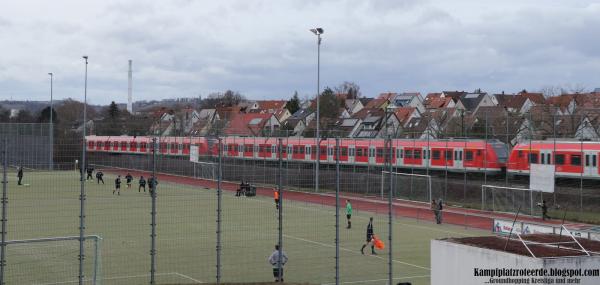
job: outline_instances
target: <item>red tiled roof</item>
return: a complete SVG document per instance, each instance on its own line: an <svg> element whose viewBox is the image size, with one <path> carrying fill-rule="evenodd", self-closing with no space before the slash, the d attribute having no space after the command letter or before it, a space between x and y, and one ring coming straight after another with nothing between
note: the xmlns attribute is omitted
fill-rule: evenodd
<svg viewBox="0 0 600 285"><path fill-rule="evenodd" d="M282 100L263 100L261 101L256 101L258 105L259 108L265 110L272 110L283 109L285 106L287 102L288 101Z"/></svg>
<svg viewBox="0 0 600 285"><path fill-rule="evenodd" d="M443 108L447 107L449 103L453 100L451 97L443 97L445 98L437 97L435 97L426 99L424 104L426 108L430 108L434 109Z"/></svg>
<svg viewBox="0 0 600 285"><path fill-rule="evenodd" d="M535 104L543 104L545 101L544 95L541 93L533 93L525 92L521 92L518 94L527 98L532 102Z"/></svg>
<svg viewBox="0 0 600 285"><path fill-rule="evenodd" d="M417 108L411 107L399 107L401 108L396 108L396 110L394 112L396 116L402 125L404 125L411 116L416 109Z"/></svg>
<svg viewBox="0 0 600 285"><path fill-rule="evenodd" d="M388 93L382 93L375 99L384 99L389 100L399 94L391 92L386 92Z"/></svg>
<svg viewBox="0 0 600 285"><path fill-rule="evenodd" d="M225 130L225 134L231 135L254 136L259 135L273 114L267 113L249 113L243 114L244 113L235 115L230 121L228 126Z"/></svg>
<svg viewBox="0 0 600 285"><path fill-rule="evenodd" d="M388 103L388 99L384 98L378 98L370 101L365 107L366 108L381 108L387 101Z"/></svg>

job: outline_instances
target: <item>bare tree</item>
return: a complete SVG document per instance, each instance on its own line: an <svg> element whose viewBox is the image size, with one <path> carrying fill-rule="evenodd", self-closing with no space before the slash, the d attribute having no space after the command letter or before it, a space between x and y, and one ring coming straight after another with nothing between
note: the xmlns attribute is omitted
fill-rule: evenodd
<svg viewBox="0 0 600 285"><path fill-rule="evenodd" d="M347 94L347 98L350 99L356 99L360 97L361 96L360 87L359 85L353 82L345 81L342 83L334 88L334 92L340 94Z"/></svg>

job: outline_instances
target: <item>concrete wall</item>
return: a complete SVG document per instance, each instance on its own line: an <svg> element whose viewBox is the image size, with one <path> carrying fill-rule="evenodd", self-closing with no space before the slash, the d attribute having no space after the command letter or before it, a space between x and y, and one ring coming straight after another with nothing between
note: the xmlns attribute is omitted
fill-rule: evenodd
<svg viewBox="0 0 600 285"><path fill-rule="evenodd" d="M484 269L539 269L544 268L548 270L552 268L567 269L596 269L600 268L600 256L586 257L552 258L535 258L459 244L442 240L431 240L431 285L459 284L464 285L475 284L479 285L488 283L493 284L488 276L479 277L474 274L475 268ZM578 277L572 278L580 278L580 284L586 284L593 285L600 284L600 277ZM542 278L540 277L531 277L523 276L521 277L509 277L514 279L524 278L529 279L529 284L534 284L530 278ZM557 284L557 277L546 277L551 279L555 283L545 283L541 282L540 284ZM517 284L515 283L503 283L506 284Z"/></svg>

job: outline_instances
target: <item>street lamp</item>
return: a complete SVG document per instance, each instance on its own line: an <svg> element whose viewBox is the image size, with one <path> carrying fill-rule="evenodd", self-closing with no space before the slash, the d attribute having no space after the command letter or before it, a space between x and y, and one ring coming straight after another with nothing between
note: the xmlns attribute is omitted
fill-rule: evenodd
<svg viewBox="0 0 600 285"><path fill-rule="evenodd" d="M50 141L50 145L49 166L50 170L53 170L53 73L51 72L47 74L50 76L50 131L49 135Z"/></svg>
<svg viewBox="0 0 600 285"><path fill-rule="evenodd" d="M319 98L320 88L320 52L321 36L324 32L323 28L314 28L309 30L317 36L317 82L316 109L317 107L316 114L316 154L315 187L315 192L318 192L319 186L319 178L320 156L320 131L319 133L320 127L320 114L319 116L320 108Z"/></svg>
<svg viewBox="0 0 600 285"><path fill-rule="evenodd" d="M81 57L85 60L84 101L83 116L83 121L82 130L83 136L82 159L80 167L81 174L80 177L80 224L79 233L80 235L79 240L80 244L79 253L79 284L82 285L84 282L84 262L85 256L83 242L84 242L85 228L85 201L86 199L84 183L85 183L84 176L86 161L86 119L87 91L87 78L88 60L88 56Z"/></svg>

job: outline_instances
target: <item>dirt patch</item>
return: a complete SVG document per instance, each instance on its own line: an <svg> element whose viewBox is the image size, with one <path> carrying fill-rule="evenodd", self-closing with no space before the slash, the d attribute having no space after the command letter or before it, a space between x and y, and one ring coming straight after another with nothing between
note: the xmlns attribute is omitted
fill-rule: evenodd
<svg viewBox="0 0 600 285"><path fill-rule="evenodd" d="M525 256L531 256L531 252L536 257L582 256L586 255L570 236L561 236L553 234L532 234L530 235L521 235L522 239L529 242L544 243L540 244L528 243L526 247L515 234L506 245L507 237L494 236L482 237L449 238L445 240L457 243L495 250L508 252ZM587 251L595 252L590 254L600 255L600 242L581 238L576 239ZM548 244L561 242L560 247L556 244Z"/></svg>

